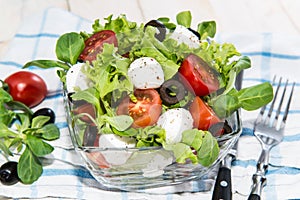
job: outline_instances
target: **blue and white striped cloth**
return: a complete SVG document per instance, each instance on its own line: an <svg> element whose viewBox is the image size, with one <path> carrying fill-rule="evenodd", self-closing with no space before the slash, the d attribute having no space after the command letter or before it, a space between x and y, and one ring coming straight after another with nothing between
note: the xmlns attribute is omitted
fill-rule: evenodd
<svg viewBox="0 0 300 200"><path fill-rule="evenodd" d="M263 199L281 200L282 199L300 199L300 193L299 189L300 183L300 157L299 153L300 147L300 119L300 107L299 103L300 99L299 93L300 53L300 39L299 35L283 35L267 33L255 34L232 34L226 33L219 37L221 41L234 43L239 50L245 55L250 56L252 63L252 68L245 71L243 83L243 87L266 81L272 82L274 76L276 75L277 84L279 77L283 77L283 81L289 80L288 91L290 91L292 83L296 81L295 89L291 106L285 129L285 136L282 143L272 149L270 156L270 164L267 176L267 185L263 191ZM244 199L249 193L252 181L252 175L256 170L256 161L259 156L261 148L259 143L253 135L253 123L259 112L258 110L254 112L249 112L243 111L242 116L244 128L242 136L239 141L238 158L233 164L233 190L236 194L234 199Z"/></svg>
<svg viewBox="0 0 300 200"><path fill-rule="evenodd" d="M164 200L183 199L195 200L202 199L210 199L212 187L214 181L210 176L205 180L188 182L181 185L159 188L137 193L113 191L101 186L82 165L79 155L74 152L67 128L62 97L61 85L54 69L45 69L32 68L28 69L42 76L47 83L49 94L45 100L36 109L43 107L51 107L57 115L56 122L61 132L61 138L51 143L55 147L55 151L46 160L43 174L39 180L31 185L26 185L19 183L13 186L0 186L0 195L17 199L27 198L96 199L150 199ZM222 33L216 36L218 41L234 43L239 51L251 58L253 67L245 72L243 84L245 86L271 80L275 74L296 82L295 94L288 119L284 141L272 150L270 159L271 165L267 174L268 184L263 192L263 199L300 199L300 155L300 126L299 119L300 115L299 94L300 36L285 36L267 33L252 34ZM79 17L63 10L52 8L26 19L12 41L0 61L0 79L3 79L15 71L19 71L26 62L35 59L55 59L55 42L62 33L74 31L90 31L92 22ZM242 111L244 127L243 135L239 141L238 158L233 164L233 183L234 199L246 199L250 189L252 175L255 171L255 166L260 150L260 145L253 136L251 123L257 117L257 111L251 112ZM6 160L0 155L0 164Z"/></svg>

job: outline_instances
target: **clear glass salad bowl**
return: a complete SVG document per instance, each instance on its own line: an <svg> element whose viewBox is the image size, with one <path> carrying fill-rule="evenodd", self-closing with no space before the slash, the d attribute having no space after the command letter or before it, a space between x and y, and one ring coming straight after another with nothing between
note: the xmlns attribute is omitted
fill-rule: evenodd
<svg viewBox="0 0 300 200"><path fill-rule="evenodd" d="M80 123L76 123L80 120L75 120L75 116L72 110L77 106L72 102L65 91L64 100L70 134L75 150L80 154L86 167L97 181L105 187L129 191L137 191L142 188L152 188L183 183L184 182L202 178L217 166L232 147L238 138L242 129L240 116L238 111L233 113L227 120L228 124L232 129L233 132L217 137L217 140L220 148L220 152L217 159L209 167L205 167L200 164L187 163L183 164L176 163L173 154L162 147L154 147L136 148L132 147L118 148L102 148L95 144L87 144L86 135L94 135L94 138L97 142L97 129L91 126L87 127Z"/></svg>
<svg viewBox="0 0 300 200"><path fill-rule="evenodd" d="M199 23L196 30L189 28L191 24L191 13L187 10L176 15L177 24L171 22L169 18L162 18L152 20L145 24L128 21L125 14L113 19L110 15L102 25L99 20L95 20L92 33L82 32L78 33L74 32L65 33L57 39L56 50L57 60L37 60L26 63L25 67L34 66L45 68L59 67L57 73L64 86L64 99L70 133L75 149L81 156L88 170L104 186L129 191L177 184L202 178L214 169L225 156L236 141L242 130L239 110L244 109L249 111L258 109L272 99L272 85L264 83L245 88L235 87L236 79L243 70L251 67L250 59L237 51L233 44L227 43L221 44L213 40L216 30L216 25L214 21L203 22Z"/></svg>

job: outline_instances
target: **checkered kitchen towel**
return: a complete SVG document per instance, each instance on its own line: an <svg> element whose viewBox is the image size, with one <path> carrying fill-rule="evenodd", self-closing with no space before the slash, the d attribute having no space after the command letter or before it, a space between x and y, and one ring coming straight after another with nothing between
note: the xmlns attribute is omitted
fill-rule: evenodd
<svg viewBox="0 0 300 200"><path fill-rule="evenodd" d="M300 157L299 153L300 147L300 133L299 129L300 125L300 104L299 88L300 56L300 35L283 35L267 33L255 34L231 34L227 33L220 36L220 40L234 43L239 50L245 55L250 56L252 63L252 68L245 71L243 85L246 86L266 81L272 82L275 75L278 84L279 77L283 77L283 81L289 80L287 91L290 91L292 83L296 83L292 102L284 134L285 136L282 143L272 149L270 156L270 163L269 170L267 174L267 187L264 188L262 199L300 199L300 191L297 189L300 185ZM259 112L258 110L254 112L242 112L242 116L244 128L242 136L239 142L238 154L238 158L234 165L232 172L233 176L233 190L236 194L234 199L245 199L245 195L249 195L252 175L256 170L256 161L259 156L261 148L259 143L253 135L253 123Z"/></svg>
<svg viewBox="0 0 300 200"><path fill-rule="evenodd" d="M47 83L49 94L43 103L36 108L45 107L51 107L57 115L56 123L61 132L61 138L51 143L55 147L55 151L46 160L43 174L38 181L29 186L19 183L13 186L0 186L0 196L19 198L45 198L92 199L96 198L105 199L156 199L160 200L183 199L210 199L212 186L214 181L208 176L206 180L188 182L181 185L159 188L137 193L113 191L99 184L82 165L80 158L74 151L68 132L64 111L62 96L61 84L54 69L47 69L29 68L34 72L42 76ZM268 34L228 34L222 33L216 37L221 42L233 42L241 53L251 56L253 67L245 72L243 85L245 86L271 80L274 74L281 75L297 83L291 111L286 128L286 136L282 144L272 150L271 159L272 164L267 176L268 184L263 193L264 199L291 199L300 197L300 193L298 189L300 185L300 154L298 153L300 144L299 119L299 86L298 75L300 71L300 36L291 37ZM63 10L52 8L26 19L15 36L0 62L0 80L4 78L15 71L19 71L26 62L35 59L55 59L55 42L62 33L74 31L90 31L92 22L79 17ZM238 158L233 164L233 183L234 199L245 199L245 195L249 193L252 175L255 171L255 161L259 156L260 147L253 135L251 130L252 126L251 122L255 119L257 112L243 112L242 115L245 126L242 137L240 141ZM4 158L0 156L0 163L4 163Z"/></svg>

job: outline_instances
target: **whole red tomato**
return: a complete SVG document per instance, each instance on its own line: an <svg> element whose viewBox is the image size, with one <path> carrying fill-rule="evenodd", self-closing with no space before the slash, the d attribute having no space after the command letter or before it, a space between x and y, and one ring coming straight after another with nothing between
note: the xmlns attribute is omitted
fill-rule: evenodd
<svg viewBox="0 0 300 200"><path fill-rule="evenodd" d="M33 107L37 105L41 102L43 101L47 94L47 86L45 82L41 77L34 73L27 71L20 71L15 73L14 73L7 77L4 81L4 82L8 84L9 90L9 92L12 97L14 101L18 101L23 103L29 107Z"/></svg>

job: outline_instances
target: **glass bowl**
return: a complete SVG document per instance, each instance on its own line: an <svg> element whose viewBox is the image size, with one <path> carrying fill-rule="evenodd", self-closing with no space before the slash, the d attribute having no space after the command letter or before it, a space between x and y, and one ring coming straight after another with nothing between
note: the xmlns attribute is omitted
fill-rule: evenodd
<svg viewBox="0 0 300 200"><path fill-rule="evenodd" d="M68 124L71 138L75 149L82 158L85 165L95 179L101 184L106 187L128 191L137 191L141 188L152 188L183 183L184 182L202 178L217 166L236 142L242 130L240 115L238 111L232 114L227 120L233 131L217 138L220 149L219 156L211 166L205 167L199 164L186 163L182 164L176 163L172 153L160 147L134 148L130 147L122 148L104 148L98 147L83 137L87 136L97 138L97 128L91 126L87 126L82 123L76 123L80 120L74 120L74 115L72 111L77 105L70 100L65 90L64 95L64 101Z"/></svg>

